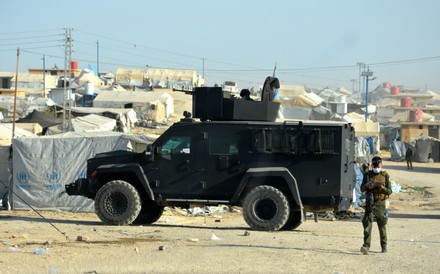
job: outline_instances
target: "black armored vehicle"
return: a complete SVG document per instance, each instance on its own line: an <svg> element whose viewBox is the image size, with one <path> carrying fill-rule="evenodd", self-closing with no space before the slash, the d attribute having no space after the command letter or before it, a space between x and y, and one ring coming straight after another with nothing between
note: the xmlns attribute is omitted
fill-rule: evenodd
<svg viewBox="0 0 440 274"><path fill-rule="evenodd" d="M255 101L224 98L221 88L205 88L194 88L193 95L193 114L202 121L194 120L189 113L179 122L174 124L142 153L119 151L98 154L87 161L87 178L79 179L65 187L68 195L81 195L95 200L96 213L103 222L114 225L151 224L159 219L165 206L185 207L222 204L242 207L245 221L252 229L269 231L294 229L304 221L304 212L320 212L328 210L345 211L350 207L354 184L354 130L349 124L331 123L275 122L280 103L269 101Z"/></svg>

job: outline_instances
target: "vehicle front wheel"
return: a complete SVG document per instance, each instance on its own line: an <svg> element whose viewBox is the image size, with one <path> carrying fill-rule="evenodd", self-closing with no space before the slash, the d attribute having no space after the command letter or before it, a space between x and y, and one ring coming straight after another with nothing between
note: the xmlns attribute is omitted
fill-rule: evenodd
<svg viewBox="0 0 440 274"><path fill-rule="evenodd" d="M302 222L302 216L301 211L291 211L288 219L286 223L281 229L282 230L293 230L300 226Z"/></svg>
<svg viewBox="0 0 440 274"><path fill-rule="evenodd" d="M151 224L157 221L162 215L164 210L164 206L143 206L141 211L138 216L133 222L133 224L139 224L137 225L144 224Z"/></svg>
<svg viewBox="0 0 440 274"><path fill-rule="evenodd" d="M98 216L104 223L112 225L127 225L132 223L138 216L141 209L141 199L139 194L135 187L125 181L115 180L116 181L111 181L103 185L99 190L95 198L95 211Z"/></svg>
<svg viewBox="0 0 440 274"><path fill-rule="evenodd" d="M246 196L243 202L243 215L246 222L252 229L268 231L276 231L282 228L286 223L289 217L290 207L288 200L284 193L278 189L271 186L264 185L253 188Z"/></svg>

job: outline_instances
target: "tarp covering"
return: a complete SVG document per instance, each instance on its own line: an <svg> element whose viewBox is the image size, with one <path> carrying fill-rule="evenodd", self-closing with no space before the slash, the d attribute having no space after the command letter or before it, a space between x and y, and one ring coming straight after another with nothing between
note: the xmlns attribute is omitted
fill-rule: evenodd
<svg viewBox="0 0 440 274"><path fill-rule="evenodd" d="M375 122L371 122L355 121L346 120L347 122L351 122L353 127L355 128L356 136L372 136L379 137L380 133L380 127L379 123ZM346 116L344 116L345 120Z"/></svg>
<svg viewBox="0 0 440 274"><path fill-rule="evenodd" d="M35 109L34 111L29 114L25 117L16 121L18 123L37 123L42 127L44 128L49 127L63 123L62 119L52 117L46 114Z"/></svg>
<svg viewBox="0 0 440 274"><path fill-rule="evenodd" d="M24 97L18 97L16 103L16 110L17 118L22 117L31 112L35 109L41 109L46 107L55 106L56 104L52 99L48 98ZM14 97L12 96L0 96L0 108L7 109L9 113L9 117L13 117Z"/></svg>
<svg viewBox="0 0 440 274"><path fill-rule="evenodd" d="M282 101L282 105L286 107L315 107L322 103L325 100L313 93L309 93L305 94L296 96L291 99Z"/></svg>
<svg viewBox="0 0 440 274"><path fill-rule="evenodd" d="M404 160L405 156L406 149L404 143L400 141L391 141L389 147L391 155L391 160L394 161L400 161Z"/></svg>
<svg viewBox="0 0 440 274"><path fill-rule="evenodd" d="M280 96L283 97L293 98L295 97L306 93L305 87L303 86L297 86L281 85L280 88Z"/></svg>
<svg viewBox="0 0 440 274"><path fill-rule="evenodd" d="M278 118L283 119L306 120L311 120L312 118L312 109L308 108L292 108L280 106L279 115L278 113Z"/></svg>
<svg viewBox="0 0 440 274"><path fill-rule="evenodd" d="M119 68L116 72L116 82L124 86L152 87L167 88L179 88L190 89L204 85L204 79L193 70L160 69L156 68L140 69L131 69Z"/></svg>
<svg viewBox="0 0 440 274"><path fill-rule="evenodd" d="M111 131L115 129L116 125L116 120L94 114L90 114L85 116L75 118L71 120L72 126L75 132L83 132L104 131Z"/></svg>
<svg viewBox="0 0 440 274"><path fill-rule="evenodd" d="M9 189L10 175L11 174L9 168L10 167L9 162L9 156L10 146L0 146L0 199L7 193Z"/></svg>
<svg viewBox="0 0 440 274"><path fill-rule="evenodd" d="M21 199L37 209L57 209L75 211L93 211L93 201L84 197L76 196L69 196L64 193L64 185L86 176L86 161L98 153L119 150L126 150L131 149L130 140L119 133L115 132L83 133L68 133L62 135L33 138L13 138L13 173L12 190L22 199L10 195L13 209L27 209L28 207Z"/></svg>
<svg viewBox="0 0 440 274"><path fill-rule="evenodd" d="M355 144L355 154L356 158L359 163L368 163L372 160L370 144L366 138L362 137L356 137Z"/></svg>
<svg viewBox="0 0 440 274"><path fill-rule="evenodd" d="M136 111L139 119L142 119L142 114L151 116L151 113L146 113L145 110L152 110L151 105L155 105L154 112L164 112L162 113L157 113L153 116L160 118L164 117L167 118L174 113L174 100L172 96L165 92L146 92L114 91L101 91L94 100L93 107L110 108L122 108L128 104ZM158 102L163 105L163 106L158 105ZM155 122L163 122L158 120Z"/></svg>
<svg viewBox="0 0 440 274"><path fill-rule="evenodd" d="M394 115L393 117L389 118L389 122L391 123L404 122L409 122L410 120L410 111L403 111L405 112L401 112ZM426 113L422 113L422 121L426 122L427 121L434 121L434 116L431 115Z"/></svg>
<svg viewBox="0 0 440 274"><path fill-rule="evenodd" d="M12 139L12 134L13 124L11 123L1 123L0 126L0 140L8 140ZM36 135L26 130L20 128L16 126L15 129L15 135L16 137L25 136L31 137Z"/></svg>
<svg viewBox="0 0 440 274"><path fill-rule="evenodd" d="M430 139L425 138L421 138L417 140L416 141L416 146L414 154L414 161L424 163L428 162L429 157L432 152L432 142L434 142Z"/></svg>

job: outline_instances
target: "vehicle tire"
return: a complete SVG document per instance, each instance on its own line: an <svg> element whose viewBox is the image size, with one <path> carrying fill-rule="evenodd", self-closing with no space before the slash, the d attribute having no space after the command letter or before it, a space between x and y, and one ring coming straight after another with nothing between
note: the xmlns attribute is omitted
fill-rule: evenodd
<svg viewBox="0 0 440 274"><path fill-rule="evenodd" d="M300 226L302 222L301 217L301 211L291 211L289 215L289 217L286 223L281 229L282 230L293 230Z"/></svg>
<svg viewBox="0 0 440 274"><path fill-rule="evenodd" d="M127 225L132 223L138 216L141 209L141 199L139 194L135 187L125 181L115 180L107 183L102 186L97 193L95 199L95 211L98 216L104 223L112 225Z"/></svg>
<svg viewBox="0 0 440 274"><path fill-rule="evenodd" d="M278 189L271 186L264 185L253 188L246 196L243 202L243 215L246 222L253 230L276 231L282 228L286 223L289 217L290 209L289 203L285 194Z"/></svg>
<svg viewBox="0 0 440 274"><path fill-rule="evenodd" d="M143 206L141 211L138 216L133 222L133 224L138 224L136 225L145 224L151 224L155 222L161 217L164 210L164 206L153 206L147 207Z"/></svg>

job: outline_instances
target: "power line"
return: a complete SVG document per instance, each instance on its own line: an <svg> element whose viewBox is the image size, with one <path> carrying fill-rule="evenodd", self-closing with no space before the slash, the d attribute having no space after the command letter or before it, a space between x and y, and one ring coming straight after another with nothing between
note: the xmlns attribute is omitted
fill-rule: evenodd
<svg viewBox="0 0 440 274"><path fill-rule="evenodd" d="M57 36L62 36L62 34L56 34L52 35L38 36L19 37L13 38L1 38L0 41L16 40L33 39L45 38Z"/></svg>
<svg viewBox="0 0 440 274"><path fill-rule="evenodd" d="M33 33L31 34L42 32L57 31L61 31L63 30L58 28L56 29L39 30L28 31L20 32L12 32L4 33L0 33L0 35L15 35L20 34Z"/></svg>
<svg viewBox="0 0 440 274"><path fill-rule="evenodd" d="M96 37L98 37L125 44L135 48L139 47L140 48L144 48L153 50L166 53L175 55L180 56L197 59L201 59L201 57L189 55L187 54L178 53L171 51L160 49L144 45L132 42L129 42L117 39L104 36L95 34L88 32L80 30L74 29L79 32L80 32Z"/></svg>
<svg viewBox="0 0 440 274"><path fill-rule="evenodd" d="M47 40L43 41L38 41L28 42L24 42L8 44L0 44L0 46L9 46L20 45L33 44L37 44L53 42L59 42L59 40Z"/></svg>

